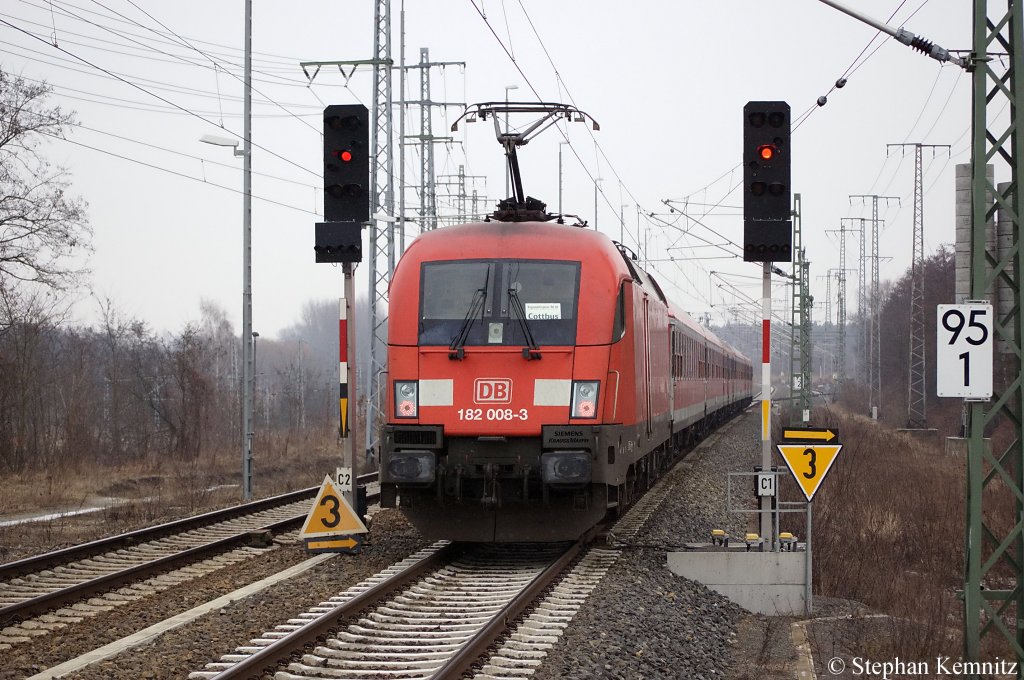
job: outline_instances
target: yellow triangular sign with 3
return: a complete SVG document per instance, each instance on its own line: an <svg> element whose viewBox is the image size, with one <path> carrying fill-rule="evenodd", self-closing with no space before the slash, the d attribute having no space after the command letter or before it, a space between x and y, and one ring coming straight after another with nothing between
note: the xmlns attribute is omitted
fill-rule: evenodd
<svg viewBox="0 0 1024 680"><path fill-rule="evenodd" d="M842 444L796 443L776 445L778 450L784 459L794 478L804 494L808 502L812 500L821 483L828 473L842 448Z"/></svg>
<svg viewBox="0 0 1024 680"><path fill-rule="evenodd" d="M326 476L312 507L307 516L300 534L301 539L328 536L367 533L368 529L354 511L328 475Z"/></svg>

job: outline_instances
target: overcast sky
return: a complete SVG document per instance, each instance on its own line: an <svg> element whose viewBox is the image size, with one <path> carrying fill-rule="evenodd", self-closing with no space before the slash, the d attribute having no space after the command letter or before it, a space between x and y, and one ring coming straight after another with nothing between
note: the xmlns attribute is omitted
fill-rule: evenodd
<svg viewBox="0 0 1024 680"><path fill-rule="evenodd" d="M804 236L816 302L824 301L826 273L839 266L839 219L870 216L870 209L848 194L878 194L902 197L882 207L882 279L897 278L910 263L914 175L913 150L887 152L887 143L920 142L951 145L951 151L925 151L925 254L953 240L954 165L969 162L970 78L958 67L930 60L815 0L755 1L561 2L530 0L405 1L406 63L416 63L424 46L432 60L467 63L431 71L432 100L469 103L502 100L509 85L511 100L572 102L600 122L600 132L578 123L564 127L571 144L564 147L564 211L594 222L594 178L601 177L597 227L618 240L622 211L626 245L640 248L668 294L696 316L711 311L714 324L723 322L728 309L760 296L760 265L742 263L741 171L742 107L747 100L786 99L793 110L793 186L802 196ZM226 149L199 143L200 135L242 132L243 1L7 0L0 11L1 68L54 86L53 103L76 111L79 126L47 147L49 156L70 170L74 190L88 201L94 240L91 286L127 313L168 331L197 318L201 298L220 304L241 326L241 162ZM298 62L372 58L373 4L370 0L290 3L254 1L253 239L254 329L269 337L296 320L304 300L338 296L341 270L313 262L313 226L322 210L321 114L324 103L372 103L372 71L361 66L348 81L335 70L323 70L310 85ZM918 33L949 49L970 48L971 4L952 0L856 0L861 11ZM490 124L461 125L452 142L435 146L438 176L457 174L461 164L491 205L503 192L503 160ZM552 128L520 151L526 192L557 208L559 132ZM416 212L419 149L407 152L409 215ZM433 133L442 137L462 107L433 108ZM399 61L401 0L392 0L392 59ZM75 317L86 324L95 318L95 303L84 296ZM856 272L848 273L848 314L856 310ZM408 107L407 134L419 134L420 110ZM858 240L849 235L847 267L857 268ZM409 72L408 99L419 99L419 71ZM439 188L439 212L455 209ZM368 284L365 262L356 273L362 289ZM814 102L826 93L829 104L819 109ZM844 73L849 83L829 92ZM824 304L816 306L815 321L824 318Z"/></svg>

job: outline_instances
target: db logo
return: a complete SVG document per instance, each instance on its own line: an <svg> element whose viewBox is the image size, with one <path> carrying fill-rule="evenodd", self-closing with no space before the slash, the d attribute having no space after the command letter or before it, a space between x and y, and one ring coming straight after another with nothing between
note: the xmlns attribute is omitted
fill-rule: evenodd
<svg viewBox="0 0 1024 680"><path fill-rule="evenodd" d="M491 403L506 404L511 403L511 399L512 381L508 379L501 379L490 378L486 379L475 379L474 398L475 403Z"/></svg>

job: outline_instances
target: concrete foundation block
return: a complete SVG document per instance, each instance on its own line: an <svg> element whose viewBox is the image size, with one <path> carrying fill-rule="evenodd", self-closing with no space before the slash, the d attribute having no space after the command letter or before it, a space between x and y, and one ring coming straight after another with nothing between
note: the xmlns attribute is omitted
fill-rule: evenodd
<svg viewBox="0 0 1024 680"><path fill-rule="evenodd" d="M803 615L805 608L805 554L801 552L785 553L755 552L731 552L669 552L667 556L668 568L675 574L701 583L727 597L737 604L752 612L768 615Z"/></svg>

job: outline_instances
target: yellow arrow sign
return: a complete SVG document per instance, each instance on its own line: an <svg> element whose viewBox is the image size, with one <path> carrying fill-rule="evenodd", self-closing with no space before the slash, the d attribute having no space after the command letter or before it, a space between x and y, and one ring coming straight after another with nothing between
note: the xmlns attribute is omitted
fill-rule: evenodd
<svg viewBox="0 0 1024 680"><path fill-rule="evenodd" d="M307 539L306 544L307 551L312 553L335 552L356 553L360 552L362 541L360 535L354 535L341 538Z"/></svg>
<svg viewBox="0 0 1024 680"><path fill-rule="evenodd" d="M783 439L812 440L818 440L826 442L832 442L839 434L829 429L798 428L800 429L784 429L783 434Z"/></svg>
<svg viewBox="0 0 1024 680"><path fill-rule="evenodd" d="M323 483L311 509L308 514L300 534L300 538L304 539L328 536L367 533L367 528L354 511L329 476L325 476Z"/></svg>
<svg viewBox="0 0 1024 680"><path fill-rule="evenodd" d="M812 501L814 495L837 458L842 448L842 444L828 444L806 443L804 444L781 444L776 446L784 459L794 478L803 492L808 502Z"/></svg>

